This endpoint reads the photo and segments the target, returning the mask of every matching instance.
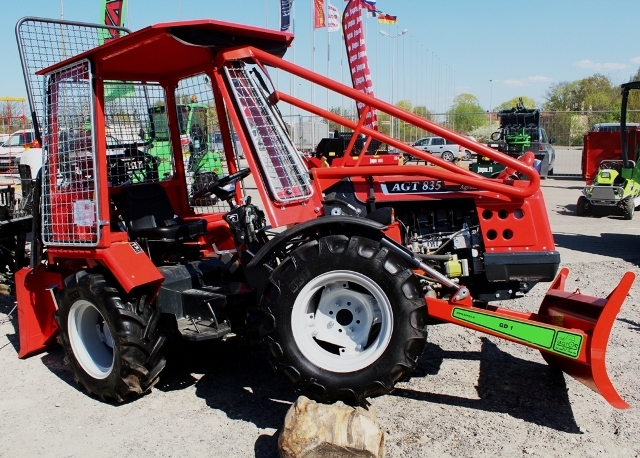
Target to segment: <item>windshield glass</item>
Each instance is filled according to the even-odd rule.
[[[20,146],[24,145],[25,143],[24,138],[25,134],[24,133],[21,133],[17,134],[13,134],[9,139],[4,142],[3,146],[7,147]]]

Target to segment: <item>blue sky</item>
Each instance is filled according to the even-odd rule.
[[[544,94],[551,84],[583,78],[598,72],[607,75],[616,85],[629,80],[640,66],[640,29],[637,18],[638,2],[629,0],[537,0],[525,2],[514,0],[457,0],[437,1],[415,0],[377,0],[378,9],[398,17],[398,26],[378,25],[375,19],[366,19],[367,44],[376,96],[388,101],[407,98],[436,112],[448,110],[454,94],[469,93],[475,95],[485,110],[517,96],[530,96],[540,105],[544,101]],[[154,23],[188,19],[209,18],[279,29],[279,0],[129,0],[128,27],[133,31]],[[349,81],[345,63],[341,74],[340,58],[345,51],[339,33],[331,33],[328,53],[326,28],[312,32],[311,0],[295,0],[293,13],[295,32],[295,63],[312,69],[314,53],[316,71],[337,80]],[[4,24],[0,29],[0,57],[3,63],[0,75],[0,96],[25,96],[14,32],[15,23],[24,16],[61,18],[61,0],[1,0]],[[100,0],[62,0],[65,19],[86,22],[97,22],[100,14]],[[381,29],[392,35],[408,29],[406,35],[393,39],[378,34]],[[326,95],[316,94],[316,105],[327,106]],[[331,0],[341,10],[345,4],[342,0]],[[285,92],[290,86],[285,82],[281,87]],[[332,98],[328,105],[337,105]],[[293,51],[287,55],[293,61]]]

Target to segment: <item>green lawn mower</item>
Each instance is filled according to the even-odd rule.
[[[626,113],[629,91],[633,89],[640,89],[640,81],[622,84],[621,122],[620,120],[622,160],[604,160],[600,164],[596,178],[591,185],[586,186],[583,190],[583,195],[578,198],[576,210],[577,216],[587,216],[591,215],[602,216],[609,214],[621,214],[625,220],[632,220],[636,207],[640,206],[640,166],[629,160],[626,129]]]

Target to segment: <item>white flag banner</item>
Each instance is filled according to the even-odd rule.
[[[334,32],[340,30],[340,14],[337,8],[330,3],[327,3],[327,22],[328,32]]]

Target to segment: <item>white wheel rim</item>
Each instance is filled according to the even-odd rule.
[[[76,359],[82,368],[92,377],[96,379],[104,379],[109,376],[114,366],[115,357],[113,348],[114,344],[110,330],[104,317],[93,303],[84,300],[80,300],[72,304],[68,317],[67,325],[71,347]]]
[[[313,364],[322,369],[338,373],[353,372],[370,366],[383,354],[390,342],[393,330],[393,314],[391,304],[381,287],[367,276],[353,271],[341,270],[326,273],[318,276],[305,285],[296,298],[292,311],[292,332],[296,345],[305,357]],[[372,341],[368,342],[374,332],[378,332]]]

